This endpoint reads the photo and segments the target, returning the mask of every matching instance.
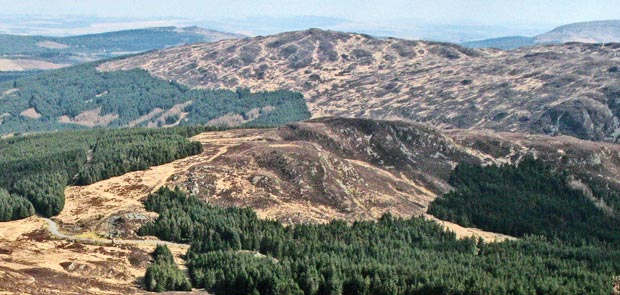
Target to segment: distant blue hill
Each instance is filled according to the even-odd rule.
[[[536,44],[535,39],[531,37],[517,36],[511,36],[507,37],[504,37],[488,39],[476,41],[472,41],[461,43],[462,46],[473,48],[496,48],[505,50],[509,50],[518,48],[522,47],[531,46]]]
[[[606,21],[596,21],[577,23],[560,26],[546,33],[532,37],[514,36],[464,42],[460,45],[473,48],[495,48],[507,50],[540,44],[576,42],[589,43],[605,43],[620,42],[620,20],[610,20]]]
[[[20,72],[25,72],[50,69],[124,55],[166,48],[179,45],[217,41],[225,39],[232,39],[245,37],[241,35],[193,27],[180,28],[176,27],[157,27],[153,28],[137,29],[96,34],[62,37],[32,36],[5,34],[0,34],[0,59],[4,60],[0,69],[0,82],[4,76],[20,76]]]

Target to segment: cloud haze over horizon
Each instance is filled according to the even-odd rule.
[[[557,24],[584,21],[617,18],[620,13],[620,3],[616,0],[570,1],[564,0],[522,0],[518,1],[498,0],[389,0],[375,1],[353,0],[317,0],[313,1],[283,0],[265,0],[261,1],[233,0],[185,0],[181,1],[159,0],[115,0],[99,1],[77,0],[28,0],[12,1],[2,0],[2,14],[67,15],[94,15],[104,17],[180,17],[196,19],[211,18],[239,18],[255,16],[276,16],[307,15],[328,16],[360,21],[383,21],[397,19],[413,19],[448,24],[470,22],[489,24],[506,23],[553,23]]]
[[[26,0],[14,1],[0,0],[2,7],[0,17],[22,16],[20,26],[31,16],[30,27],[17,29],[9,22],[0,23],[0,31],[11,33],[45,33],[61,35],[97,32],[106,29],[122,29],[158,25],[198,25],[221,30],[228,30],[249,34],[269,34],[284,30],[302,29],[311,26],[349,31],[360,31],[374,34],[404,37],[440,39],[454,41],[510,35],[532,35],[544,32],[558,25],[576,22],[619,18],[620,6],[617,0],[574,1],[558,0],[537,1],[531,0],[512,1],[502,0],[384,0],[380,1],[346,0],[333,1],[323,0],[310,1],[284,0],[244,1],[240,0],[187,0],[181,1],[159,0],[114,0],[100,1],[78,0]],[[36,16],[82,16],[81,20],[60,28],[35,27]],[[430,33],[438,30],[437,38]],[[312,17],[298,18],[303,15]],[[87,21],[90,15],[93,21]]]

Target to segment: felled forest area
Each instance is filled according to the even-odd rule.
[[[457,239],[455,233],[447,232],[436,223],[420,218],[403,219],[385,215],[377,221],[364,221],[351,224],[336,220],[328,224],[299,224],[286,227],[276,221],[262,220],[249,208],[218,208],[180,191],[163,188],[145,200],[146,209],[160,213],[158,219],[142,227],[139,232],[144,235],[156,235],[162,239],[192,244],[186,256],[191,281],[194,288],[202,288],[217,294],[495,294],[610,294],[612,286],[612,274],[620,272],[620,250],[603,245],[576,246],[559,240],[549,241],[543,237],[527,236],[519,240],[488,244],[474,239]],[[162,264],[162,271],[150,273],[170,273],[169,282],[179,281],[173,265]],[[174,284],[165,290],[175,290]]]
[[[181,158],[200,153],[203,149],[200,143],[191,141],[187,138],[206,129],[202,127],[180,127],[165,129],[124,129],[112,130],[98,129],[94,130],[50,133],[15,137],[0,140],[0,215],[0,220],[4,221],[24,218],[36,213],[47,217],[57,215],[64,208],[64,190],[68,184],[84,185],[132,171],[146,169],[151,166],[166,163]]]

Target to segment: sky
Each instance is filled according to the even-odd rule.
[[[164,0],[0,0],[0,17],[25,16],[26,21],[20,19],[20,25],[30,21],[29,27],[16,27],[15,21],[0,22],[0,31],[10,33],[21,32],[47,33],[61,35],[160,25],[198,25],[252,35],[273,33],[286,30],[302,29],[307,26],[348,31],[358,31],[374,34],[393,35],[398,37],[425,38],[453,41],[511,35],[533,35],[545,32],[555,26],[582,21],[620,19],[620,0],[378,0]],[[38,20],[33,16],[73,16],[106,18],[105,22],[76,26],[72,30],[47,28],[44,23],[33,29]],[[299,16],[329,17],[347,20],[336,25],[330,19],[304,19],[305,23],[295,19]],[[110,18],[120,18],[111,22]]]
[[[104,17],[178,17],[198,19],[237,18],[256,16],[281,16],[304,15],[329,16],[361,21],[388,21],[396,19],[414,19],[432,22],[454,24],[464,22],[470,22],[488,24],[511,23],[568,23],[581,21],[618,18],[620,14],[620,1],[616,0],[382,0],[378,1],[358,0],[178,0],[16,0],[0,0],[0,14],[75,15],[94,15]]]

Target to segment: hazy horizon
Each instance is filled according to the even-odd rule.
[[[310,1],[282,0],[249,1],[237,0],[186,0],[180,1],[158,0],[109,0],[102,2],[75,0],[32,0],[10,1],[3,0],[1,15],[21,14],[26,15],[89,15],[103,17],[129,17],[134,18],[157,17],[177,17],[195,19],[243,18],[258,16],[277,16],[308,15],[343,18],[354,21],[388,21],[396,19],[415,19],[421,21],[448,24],[466,23],[489,24],[522,23],[553,23],[557,24],[616,18],[620,15],[620,6],[616,0],[573,1],[559,0],[536,1],[532,0],[511,1],[505,0],[384,0],[380,1],[342,0],[337,1],[321,0]]]
[[[585,2],[556,0],[546,1],[435,0],[333,1],[291,1],[273,0],[261,1],[217,0],[213,1],[187,0],[183,1],[143,0],[124,1],[112,0],[101,2],[69,0],[23,0],[19,2],[0,0],[3,6],[0,16],[0,32],[7,33],[53,35],[61,36],[158,26],[195,26],[250,35],[263,35],[313,27],[415,39],[419,38],[455,42],[516,35],[532,36],[543,33],[557,26],[576,22],[615,19],[620,15],[620,5],[610,0],[602,0]]]

